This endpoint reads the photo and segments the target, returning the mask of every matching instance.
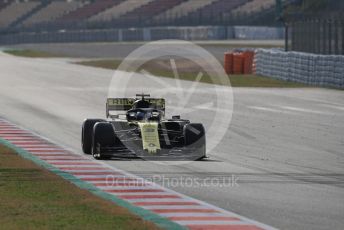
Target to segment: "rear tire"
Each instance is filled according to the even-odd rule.
[[[81,142],[82,149],[85,154],[91,154],[92,152],[92,144],[93,130],[94,126],[97,122],[101,122],[106,120],[98,119],[85,119],[82,125]]]
[[[199,123],[191,123],[184,126],[184,128],[183,132],[184,132],[185,143],[185,147],[196,148],[197,153],[199,153],[200,157],[194,160],[200,160],[206,157],[206,141],[205,130],[203,125]]]
[[[97,122],[94,126],[93,131],[92,152],[93,157],[98,160],[111,158],[111,156],[104,156],[101,152],[101,148],[104,147],[114,147],[116,144],[116,139],[114,129],[111,123],[107,122]]]

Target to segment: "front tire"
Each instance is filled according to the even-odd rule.
[[[106,120],[98,119],[85,119],[82,125],[81,139],[81,143],[82,149],[85,154],[91,154],[92,152],[92,144],[93,130],[94,126],[97,122],[101,122]]]
[[[199,156],[196,160],[200,160],[204,158],[206,158],[206,141],[205,130],[203,125],[199,123],[191,123],[184,126],[184,131],[183,129],[184,134],[184,138],[185,146],[190,148],[194,148],[196,152]]]
[[[97,122],[94,126],[93,131],[92,152],[93,157],[98,160],[111,158],[111,156],[107,156],[103,154],[102,153],[102,147],[114,147],[116,143],[115,142],[116,139],[114,129],[111,123],[107,122]]]

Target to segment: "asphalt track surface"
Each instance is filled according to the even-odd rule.
[[[344,229],[344,223],[344,150],[344,91],[311,88],[291,89],[234,88],[234,112],[230,127],[224,127],[226,134],[216,148],[209,153],[210,160],[171,165],[161,163],[138,160],[111,160],[106,163],[134,174],[152,179],[156,182],[182,193],[277,228],[286,229]],[[0,106],[0,116],[50,139],[61,145],[81,154],[80,135],[82,120],[87,117],[104,117],[104,105],[113,71],[69,64],[63,60],[51,59],[27,59],[0,54]],[[202,108],[197,112],[192,112],[192,120],[211,124],[211,109]],[[201,84],[201,90],[197,91],[194,103],[203,103],[201,95],[207,98],[214,96],[211,89],[205,90],[211,85]],[[201,184],[189,184],[187,177],[201,182]],[[188,88],[190,83],[182,82],[180,87]],[[172,84],[170,78],[162,80]],[[211,141],[215,137],[207,137]],[[212,178],[213,184],[208,185]]]

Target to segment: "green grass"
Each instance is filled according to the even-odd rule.
[[[273,79],[266,77],[254,75],[232,75],[228,78],[230,78],[231,85],[234,87],[265,87],[288,88],[307,87],[306,85],[298,83],[293,82],[289,82],[275,79]]]
[[[232,87],[285,87],[306,87],[305,85],[297,83],[278,80],[260,76],[252,75],[230,75],[229,77]],[[77,62],[75,63],[82,65],[103,68],[116,70],[122,61],[118,60],[102,59],[104,60],[96,60]],[[160,67],[151,62],[143,65],[142,68],[154,75],[163,77],[174,78],[173,72],[169,69]],[[192,81],[195,79],[199,70],[182,70],[178,69],[180,77],[180,79]],[[201,79],[201,82],[208,83],[221,84],[218,82],[213,82],[209,75],[205,74]],[[223,77],[228,77],[227,75]]]
[[[26,49],[24,50],[7,50],[3,51],[3,52],[16,56],[24,57],[37,58],[41,58],[58,57],[62,57],[59,55],[50,53],[42,51],[34,50],[30,50]]]
[[[121,63],[121,60],[113,59],[103,59],[101,60],[96,60],[86,61],[76,62],[76,64],[87,66],[97,67],[101,68],[110,69],[114,70],[118,68],[118,67]]]
[[[125,230],[136,229],[159,229],[150,222],[145,221],[130,213],[125,209],[93,195],[87,191],[79,188],[48,171],[37,166],[33,163],[20,157],[11,150],[7,148],[0,146],[0,223],[1,229],[121,229]]]

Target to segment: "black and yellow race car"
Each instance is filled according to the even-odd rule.
[[[106,105],[106,113],[107,119],[85,119],[82,126],[82,149],[85,154],[92,154],[95,159],[124,158],[141,158],[151,160],[199,160],[206,157],[206,144],[205,129],[201,123],[192,123],[188,120],[182,119],[178,116],[174,116],[170,119],[165,119],[165,100],[162,98],[150,98],[150,95],[144,94],[137,94],[135,98],[108,98]],[[126,113],[113,114],[115,111],[121,111]]]

